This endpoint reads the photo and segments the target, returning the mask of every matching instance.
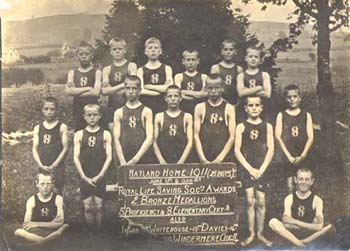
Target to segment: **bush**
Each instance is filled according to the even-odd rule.
[[[40,55],[38,56],[33,56],[29,57],[23,56],[23,60],[25,64],[35,64],[50,63],[51,59],[51,57],[47,55]]]
[[[43,83],[45,79],[45,76],[42,70],[38,68],[30,68],[26,69],[20,68],[9,68],[3,70],[3,77],[2,81],[3,87],[9,87],[14,84],[17,87],[22,85],[28,82],[37,85]]]

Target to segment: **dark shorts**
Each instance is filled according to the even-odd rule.
[[[256,189],[254,190],[260,191],[266,193],[269,189],[270,185],[268,179],[265,174],[257,180],[253,180],[250,174],[241,166],[239,166],[239,172],[240,172],[239,176],[241,180],[242,184],[242,188],[245,189],[252,188],[252,187]]]
[[[108,122],[109,123],[113,123],[114,117],[114,113],[116,109],[117,111],[118,107],[107,107],[106,112],[106,118]]]
[[[105,179],[100,179],[102,180],[99,180],[95,188],[84,181],[81,181],[80,184],[80,191],[82,199],[84,200],[92,196],[94,196],[104,199],[106,191],[106,184]]]
[[[285,158],[282,164],[283,168],[283,171],[284,175],[286,178],[296,176],[296,173],[299,168],[307,168],[313,170],[311,171],[315,171],[315,167],[313,165],[311,160],[307,157],[306,159],[299,164],[297,165],[295,165],[291,163]]]

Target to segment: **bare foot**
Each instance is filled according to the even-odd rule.
[[[245,247],[249,245],[254,241],[255,235],[253,234],[251,234],[248,238],[240,243],[242,247]]]
[[[273,244],[270,240],[266,239],[263,235],[259,235],[257,236],[258,240],[259,240],[263,243],[268,247],[272,247],[273,245]]]

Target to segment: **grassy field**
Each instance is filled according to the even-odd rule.
[[[40,99],[49,94],[58,98],[60,105],[60,119],[69,125],[73,124],[71,112],[72,99],[65,94],[63,85],[52,84],[37,86],[25,86],[18,88],[2,88],[3,132],[30,131],[40,120]],[[4,159],[3,172],[3,217],[11,222],[10,233],[14,225],[18,224],[23,220],[25,200],[35,191],[34,179],[37,169],[31,153],[31,139],[26,139],[15,145],[3,144],[3,150],[2,154]],[[317,100],[315,95],[316,79],[316,63],[300,58],[306,52],[295,52],[301,53],[298,61],[298,54],[293,54],[288,61],[284,58],[278,59],[278,65],[282,70],[276,85],[279,93],[285,85],[296,83],[301,87],[304,98],[304,106],[313,113],[317,123]],[[349,182],[343,172],[331,171],[320,164],[318,178],[323,177],[316,182],[315,190],[325,199],[325,213],[327,221],[331,221],[337,217],[350,214],[346,207],[348,203],[349,193],[346,189]],[[338,97],[336,101],[336,118],[344,123],[349,124],[350,107],[349,102],[349,95],[350,69],[348,63],[349,55],[336,51],[333,55],[332,65],[334,86]],[[66,184],[64,193],[66,208],[66,220],[74,226],[82,222],[82,208],[80,196],[77,190],[79,182],[77,173],[72,160],[72,136],[71,134],[69,154],[66,158]],[[45,73],[47,79],[53,80],[63,74],[76,65],[76,61],[58,64],[38,65]],[[282,199],[285,193],[277,189],[270,195],[270,210],[268,215],[272,217],[280,214]],[[350,133],[344,131],[339,137],[339,141],[343,148],[343,158],[349,158],[346,153],[350,151],[349,140]],[[109,200],[106,205],[107,219],[109,223],[115,219],[116,207],[115,200]],[[346,171],[350,170],[350,159],[346,159]],[[115,178],[113,172],[108,174],[111,184]],[[276,184],[283,186],[278,179]],[[276,169],[276,174],[281,173]]]

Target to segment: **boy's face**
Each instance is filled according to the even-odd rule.
[[[114,60],[121,60],[125,58],[126,50],[125,45],[123,43],[119,42],[113,42],[111,45],[110,49],[110,53]]]
[[[183,57],[182,62],[185,67],[186,70],[190,72],[193,72],[197,70],[197,66],[199,65],[200,60],[196,52],[191,52],[193,53],[188,53]]]
[[[166,103],[168,104],[168,108],[175,108],[179,107],[179,105],[182,99],[181,97],[180,90],[176,89],[168,89],[165,98]]]
[[[301,98],[298,90],[290,90],[287,92],[286,99],[289,108],[294,109],[299,108],[300,102],[301,102]]]
[[[125,85],[125,92],[127,100],[132,101],[134,101],[138,99],[141,89],[139,84],[138,86],[138,83],[131,81],[126,80]]]
[[[261,99],[258,97],[248,97],[247,99],[247,103],[245,106],[245,110],[250,118],[258,118],[260,115],[263,109],[263,107],[261,103]]]
[[[231,61],[236,53],[236,50],[233,44],[231,43],[225,43],[224,42],[223,47],[221,50],[221,54],[224,60],[227,61]]]
[[[296,185],[296,189],[299,191],[304,193],[309,191],[314,182],[314,178],[312,177],[312,173],[308,171],[302,171],[298,170],[297,173],[296,177],[294,177],[294,181]]]
[[[77,52],[77,56],[79,60],[82,67],[85,67],[90,65],[93,57],[92,51],[90,47],[79,47]]]
[[[45,175],[39,174],[38,179],[36,182],[36,185],[39,191],[39,192],[42,196],[46,196],[50,194],[52,192],[53,186],[53,182],[51,177]]]
[[[246,54],[245,60],[248,65],[249,66],[254,68],[258,67],[261,61],[260,55],[260,51],[253,49],[248,49],[247,52],[247,56]]]
[[[52,102],[44,102],[42,109],[42,112],[45,120],[50,121],[54,120],[56,117],[56,108],[54,103]]]
[[[209,96],[209,99],[213,100],[217,100],[218,99],[222,96],[222,92],[224,91],[222,81],[221,79],[214,79],[216,80],[207,79],[206,88],[208,92]]]
[[[159,59],[160,54],[161,56],[162,50],[160,44],[156,43],[149,43],[145,48],[145,55],[149,58],[147,59],[155,60]]]
[[[88,107],[84,109],[84,118],[87,124],[87,125],[92,126],[96,126],[101,118],[101,115],[98,109],[99,108],[93,107]]]

